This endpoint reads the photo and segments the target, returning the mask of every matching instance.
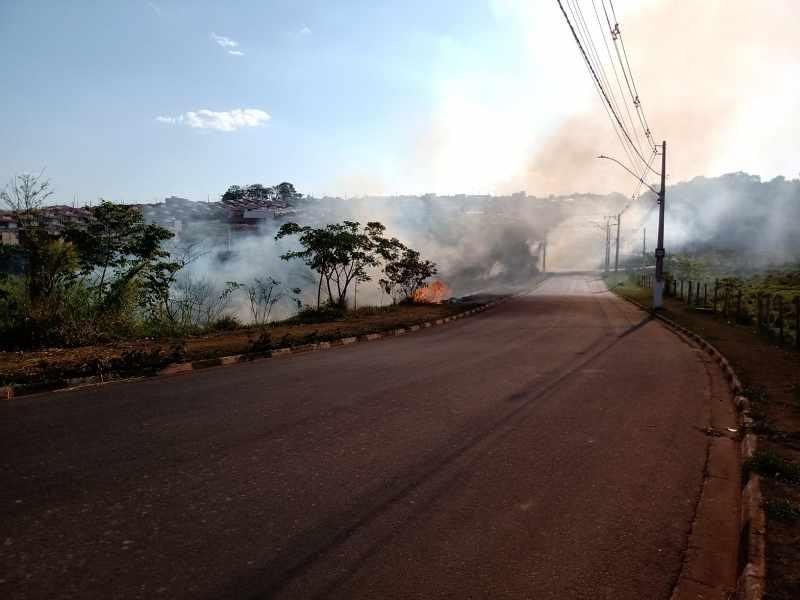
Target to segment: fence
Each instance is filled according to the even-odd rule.
[[[800,351],[800,296],[783,293],[774,293],[755,290],[738,281],[722,280],[702,280],[676,279],[667,274],[665,278],[664,296],[676,298],[699,310],[704,310],[720,315],[741,325],[754,325],[757,331],[774,338],[781,343],[791,343]],[[638,273],[633,276],[640,287],[653,288],[656,277],[651,273]]]

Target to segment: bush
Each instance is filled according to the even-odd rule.
[[[294,318],[288,320],[289,323],[298,323],[305,324],[329,322],[344,319],[347,315],[347,309],[343,306],[327,303],[317,308],[309,306],[304,307]]]
[[[760,449],[755,452],[752,457],[748,458],[743,465],[743,473],[746,477],[751,471],[757,473],[763,476],[769,477],[793,484],[800,484],[800,465],[785,460],[772,450],[766,449]]]
[[[229,315],[224,315],[212,323],[208,328],[212,331],[230,331],[240,329],[242,324],[236,316],[228,314]]]

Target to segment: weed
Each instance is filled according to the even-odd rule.
[[[743,465],[743,475],[746,477],[752,472],[768,477],[783,481],[787,483],[800,484],[800,465],[785,460],[772,450],[765,449],[755,451],[752,457],[748,458]]]
[[[271,334],[267,329],[261,331],[257,339],[253,340],[250,345],[251,345],[251,351],[257,352],[266,350],[270,349],[273,345]]]
[[[746,386],[742,392],[742,394],[753,402],[759,403],[764,402],[768,399],[768,393],[766,388],[762,386]]]
[[[767,515],[772,518],[785,521],[795,521],[800,520],[800,507],[788,500],[783,498],[777,498],[768,500],[762,504]]]
[[[209,330],[214,331],[228,331],[240,329],[243,325],[235,315],[224,315],[209,325]]]

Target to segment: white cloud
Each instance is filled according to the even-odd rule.
[[[249,109],[234,109],[230,111],[213,111],[205,109],[196,111],[191,111],[175,116],[157,116],[156,121],[168,124],[184,124],[191,128],[204,129],[210,129],[227,132],[232,132],[244,127],[256,127],[264,125],[272,116],[260,109],[247,108]]]
[[[239,50],[228,50],[228,54],[236,56],[243,56],[244,54],[244,52]]]
[[[225,48],[236,48],[240,45],[238,42],[232,39],[225,36],[220,36],[211,31],[210,37],[213,41],[217,43],[220,47]]]
[[[150,1],[152,2],[147,2],[147,6],[155,12],[156,14],[161,15],[162,12],[160,6],[154,2]]]
[[[308,26],[304,26],[300,31],[299,33],[302,35],[309,35],[313,32],[312,31]]]

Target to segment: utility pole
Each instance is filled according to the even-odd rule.
[[[647,227],[643,228],[643,257],[646,256],[646,228]]]
[[[546,259],[547,261],[547,238],[545,234],[545,238],[542,247],[542,272],[545,273],[547,272]]]
[[[665,255],[664,240],[665,189],[666,155],[666,141],[662,141],[662,149],[661,186],[658,200],[659,204],[659,217],[657,243],[655,254],[656,259],[655,284],[653,290],[653,309],[656,310],[663,308],[664,277],[663,268],[663,264]]]
[[[615,257],[614,272],[617,273],[618,272],[619,260],[620,233],[621,219],[622,213],[618,213],[616,216],[616,234]]]
[[[610,256],[611,234],[611,217],[606,215],[606,236],[605,259],[605,272],[608,273],[610,269]]]

